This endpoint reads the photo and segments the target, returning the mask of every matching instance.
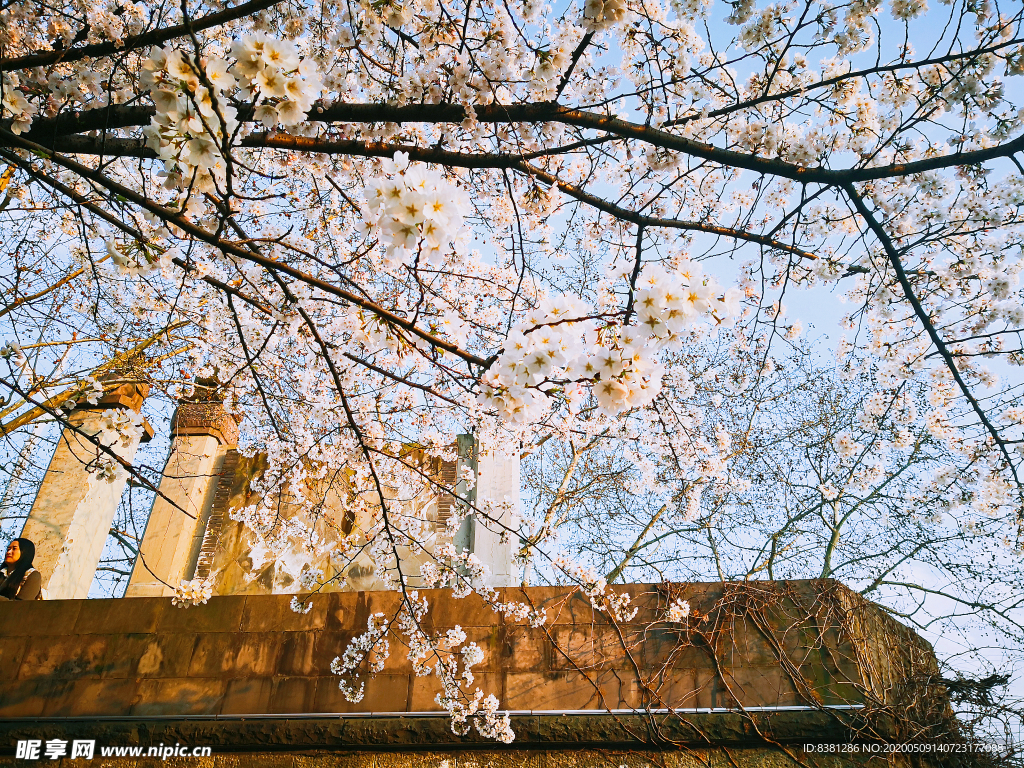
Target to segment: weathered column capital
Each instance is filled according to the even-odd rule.
[[[221,445],[236,446],[239,434],[238,425],[240,418],[230,415],[223,406],[224,388],[214,379],[201,378],[196,381],[194,392],[190,397],[182,398],[171,421],[172,439],[181,436],[215,436]]]
[[[221,445],[233,446],[237,444],[239,434],[238,420],[226,411],[222,403],[215,402],[180,402],[171,421],[171,431],[172,439],[181,436],[198,436],[207,435],[216,437]]]

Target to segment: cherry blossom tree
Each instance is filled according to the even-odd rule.
[[[866,593],[893,587],[905,563],[942,550],[949,530],[970,523],[970,545],[1016,562],[1023,514],[1021,363],[1024,110],[1018,110],[1024,54],[1020,5],[989,0],[808,2],[608,0],[562,3],[420,0],[140,4],[111,0],[91,5],[11,0],[0,5],[0,155],[3,191],[5,359],[1,429],[17,453],[41,418],[61,424],[69,406],[96,395],[127,366],[171,399],[188,395],[197,378],[217,378],[242,422],[242,449],[269,457],[264,488],[285,488],[315,515],[308,476],[341,477],[354,513],[372,521],[341,556],[366,552],[406,598],[397,627],[417,650],[464,647],[464,638],[426,637],[411,579],[489,594],[479,564],[452,548],[420,575],[395,569],[397,547],[418,547],[424,524],[387,501],[439,486],[408,453],[451,459],[456,434],[473,432],[483,445],[522,443],[524,453],[558,462],[565,484],[533,478],[536,506],[509,523],[498,499],[458,505],[458,513],[519,541],[526,571],[578,584],[605,611],[624,612],[606,581],[630,576],[743,578],[830,574],[857,580]],[[801,328],[791,308],[814,286],[826,286],[849,307],[834,373],[780,378]],[[587,461],[638,492],[626,512],[570,499],[575,469]],[[508,739],[491,699],[458,699],[476,655],[442,674],[445,700],[457,717]],[[899,538],[890,552],[866,536],[865,510],[887,509]],[[273,551],[286,545],[270,507],[255,506],[246,520]],[[389,630],[375,618],[338,670],[353,672]],[[563,532],[586,517],[608,536],[584,541]],[[107,465],[153,489],[151,467]],[[782,484],[788,495],[764,505],[764,489]],[[523,606],[496,602],[496,610],[519,614]],[[309,587],[340,578],[320,573]]]

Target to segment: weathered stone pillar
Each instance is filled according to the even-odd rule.
[[[238,423],[226,411],[220,402],[201,399],[211,396],[209,388],[197,387],[196,401],[183,401],[179,405],[172,421],[172,445],[159,488],[161,494],[155,500],[140,547],[140,551],[126,593],[126,597],[171,596],[181,581],[192,578],[227,448],[237,445]]]
[[[68,417],[69,425],[63,431],[21,535],[33,541],[36,548],[34,566],[42,575],[43,586],[51,599],[81,599],[87,597],[115,513],[127,480],[127,473],[121,468],[108,479],[96,471],[97,463],[111,458],[85,437],[101,432],[106,410],[123,408],[138,413],[149,390],[148,384],[127,383],[108,393],[95,405],[76,408]],[[143,433],[127,444],[114,443],[110,448],[126,462],[132,460],[140,442],[152,437],[152,428],[143,421]]]
[[[477,455],[476,504],[481,505],[486,501],[497,503],[508,502],[511,508],[505,508],[495,522],[476,521],[473,552],[489,567],[488,585],[492,587],[513,586],[518,580],[512,557],[519,544],[518,537],[514,534],[504,535],[505,529],[513,525],[513,514],[519,515],[520,487],[520,459],[518,442],[514,442],[508,445],[479,450]]]
[[[488,570],[487,585],[495,588],[514,585],[518,580],[513,560],[519,541],[515,534],[505,531],[513,525],[513,515],[519,514],[520,486],[520,455],[518,443],[482,447],[474,435],[458,435],[458,461],[448,465],[450,474],[441,481],[454,484],[457,496],[483,510],[487,502],[506,505],[485,518],[474,513],[466,517],[452,541],[457,551],[468,551],[476,555]],[[471,489],[462,477],[463,468],[470,468],[476,477],[475,486]],[[455,501],[451,496],[444,495],[439,503],[439,510],[445,505],[446,512]],[[438,530],[444,524],[439,514]],[[444,521],[449,514],[443,514]]]

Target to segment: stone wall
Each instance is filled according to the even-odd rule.
[[[501,599],[524,601],[548,612],[543,627],[502,619],[476,595],[459,600],[442,590],[427,591],[431,609],[424,628],[435,633],[459,624],[486,653],[473,683],[516,713],[521,742],[534,733],[537,744],[586,743],[586,733],[609,747],[621,740],[638,748],[649,741],[697,746],[715,742],[762,746],[765,738],[788,740],[900,737],[900,718],[912,711],[915,723],[945,728],[941,696],[921,683],[935,677],[935,660],[928,645],[858,596],[832,581],[626,586],[639,612],[628,622],[610,623],[582,594],[561,588],[503,589]],[[288,595],[217,596],[204,605],[180,609],[164,598],[0,604],[0,748],[30,734],[104,734],[109,743],[213,743],[218,753],[364,747],[489,746],[483,739],[453,737],[434,697],[439,689],[434,677],[417,677],[398,638],[391,638],[391,655],[358,704],[346,701],[329,666],[375,612],[394,616],[402,596],[392,592],[333,593],[314,596],[309,614],[293,613]],[[670,598],[688,599],[694,612],[684,624],[661,621]],[[670,710],[656,715],[665,733],[652,735],[650,719],[628,711]]]

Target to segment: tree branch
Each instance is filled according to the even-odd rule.
[[[934,326],[927,312],[917,296],[902,264],[898,251],[888,234],[870,210],[852,183],[844,185],[844,190],[850,198],[858,212],[879,241],[892,267],[904,294],[936,350],[942,358],[961,392],[1000,451],[1017,486],[1019,496],[1024,500],[1024,490],[1005,441],[963,378],[950,351]],[[1024,507],[1018,513],[1018,520],[1024,524]]]
[[[0,71],[14,71],[80,60],[84,58],[97,57],[123,53],[146,46],[157,45],[186,35],[191,31],[200,31],[236,20],[270,7],[282,0],[251,0],[249,2],[202,17],[187,24],[180,24],[128,37],[118,43],[113,41],[92,44],[77,48],[40,52],[9,59],[0,59]]]

